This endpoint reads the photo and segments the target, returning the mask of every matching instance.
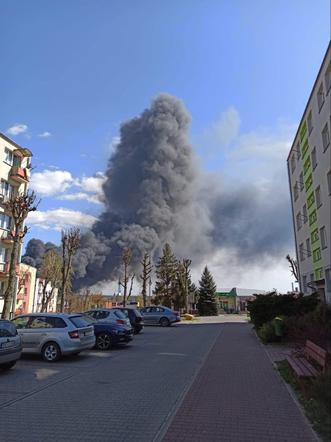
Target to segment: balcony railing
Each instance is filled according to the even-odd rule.
[[[0,233],[2,242],[6,244],[11,244],[13,242],[13,238],[10,231],[6,230],[3,230],[2,233],[0,228]]]
[[[25,168],[20,167],[16,166],[13,166],[10,171],[10,178],[15,181],[19,183],[27,183],[29,180],[28,170]]]

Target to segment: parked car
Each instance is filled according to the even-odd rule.
[[[133,329],[135,334],[138,334],[143,328],[143,317],[139,310],[135,308],[125,307],[116,307],[112,310],[117,310],[122,312],[129,320]]]
[[[10,369],[15,365],[17,360],[21,357],[22,345],[21,338],[18,334],[16,327],[11,321],[7,320],[0,320],[0,369]]]
[[[90,316],[86,315],[87,320],[94,326],[94,331],[96,339],[95,347],[99,350],[103,351],[112,349],[111,347],[124,344],[128,344],[133,338],[133,329],[125,325],[122,325],[111,322],[107,322],[97,321]]]
[[[82,315],[77,314],[35,313],[30,314],[20,315],[11,320],[17,328],[19,334],[22,338],[23,353],[39,353],[45,361],[52,362],[59,360],[64,355],[73,354],[77,354],[83,351],[94,347],[95,343],[94,326]]]
[[[94,318],[96,321],[109,322],[110,322],[121,325],[125,325],[129,327],[130,328],[132,328],[131,325],[130,321],[126,315],[120,311],[115,309],[103,308],[99,308],[95,309],[92,309],[84,313]]]
[[[173,323],[180,321],[180,317],[178,313],[165,306],[151,306],[140,309],[141,314],[143,315],[144,323],[146,325],[151,325],[153,324],[160,325],[163,327],[169,326]]]

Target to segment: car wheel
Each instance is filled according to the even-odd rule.
[[[170,324],[170,322],[168,318],[162,317],[164,318],[161,318],[159,322],[162,327],[168,327]]]
[[[0,365],[0,368],[4,370],[8,370],[12,368],[16,363],[16,361],[10,361],[12,362],[5,363]]]
[[[103,351],[110,350],[112,342],[111,341],[111,336],[107,333],[104,332],[97,335],[96,340],[96,348],[99,350]]]
[[[54,342],[48,342],[43,346],[41,354],[43,359],[48,362],[54,362],[60,359],[61,355],[61,351],[59,345]]]

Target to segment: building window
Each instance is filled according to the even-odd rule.
[[[306,154],[309,148],[308,140],[306,140],[302,147],[302,156],[303,158]]]
[[[314,210],[310,213],[309,218],[309,225],[310,225],[314,224],[317,220],[317,214],[316,210]]]
[[[293,154],[291,158],[291,169],[292,173],[294,172],[296,165],[296,160],[294,154]]]
[[[311,255],[311,247],[310,240],[308,237],[306,240],[306,246],[307,256],[310,257]]]
[[[302,223],[301,214],[299,211],[297,215],[296,214],[297,230],[300,230],[302,226]]]
[[[307,200],[308,205],[308,209],[309,208],[313,205],[315,201],[314,192],[310,192],[312,193],[310,194]]]
[[[317,208],[318,208],[322,205],[321,192],[320,186],[318,186],[315,191],[316,201]]]
[[[323,269],[321,268],[317,269],[315,271],[315,280],[317,281],[323,278]]]
[[[326,229],[324,225],[320,230],[320,237],[322,249],[328,248],[327,247],[327,242]]]
[[[303,172],[301,172],[299,178],[299,182],[300,190],[301,192],[304,188],[304,179]]]
[[[318,229],[316,228],[311,234],[311,242],[314,244],[317,240],[318,242],[319,238]]]
[[[303,292],[306,293],[307,291],[307,277],[305,274],[303,277]]]
[[[331,169],[327,174],[327,178],[328,190],[329,195],[331,195]]]
[[[317,154],[316,147],[314,147],[311,154],[312,165],[313,169],[315,169],[317,165]]]
[[[300,147],[300,143],[298,142],[296,147],[297,159],[298,160],[300,159],[301,155]]]
[[[326,94],[327,94],[331,87],[331,62],[326,70],[325,76],[325,80]]]
[[[320,111],[324,103],[325,99],[324,91],[323,87],[323,83],[321,83],[317,93],[317,98],[319,111]]]
[[[10,230],[11,228],[11,221],[12,221],[11,217],[3,213],[1,213],[0,216],[0,228],[6,230]]]
[[[295,202],[297,200],[299,195],[298,188],[298,183],[296,182],[293,189],[294,193],[294,198]]]
[[[308,205],[304,204],[303,209],[303,221],[304,225],[308,220],[308,217],[307,206]]]
[[[321,250],[322,249],[318,248],[317,249],[313,251],[313,261],[316,262],[320,260],[321,258]]]
[[[323,147],[324,152],[326,151],[330,143],[330,138],[328,125],[327,122],[323,129],[322,133],[322,137]]]
[[[8,249],[1,247],[0,248],[0,263],[4,264],[7,260]]]
[[[13,164],[13,156],[14,156],[12,151],[7,148],[5,148],[5,157],[4,162],[10,165],[11,167]]]
[[[311,273],[310,276],[310,283],[314,283],[315,278],[314,277],[314,273]],[[310,284],[310,287],[309,287],[312,294],[315,290],[315,287],[314,289],[313,284]]]
[[[305,259],[303,247],[303,243],[302,242],[299,246],[299,249],[300,261],[304,261]]]
[[[0,194],[8,198],[10,198],[13,193],[14,189],[14,187],[6,181],[5,180],[1,180],[0,187]]]
[[[313,129],[312,118],[312,112],[310,111],[307,118],[308,133],[310,134]]]

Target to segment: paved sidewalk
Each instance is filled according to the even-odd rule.
[[[316,437],[273,366],[263,347],[256,338],[249,324],[223,324],[222,331],[199,373],[185,397],[163,438],[163,442],[177,442],[181,441],[197,442],[222,441],[263,442],[282,442],[287,441],[296,442],[317,441]]]

